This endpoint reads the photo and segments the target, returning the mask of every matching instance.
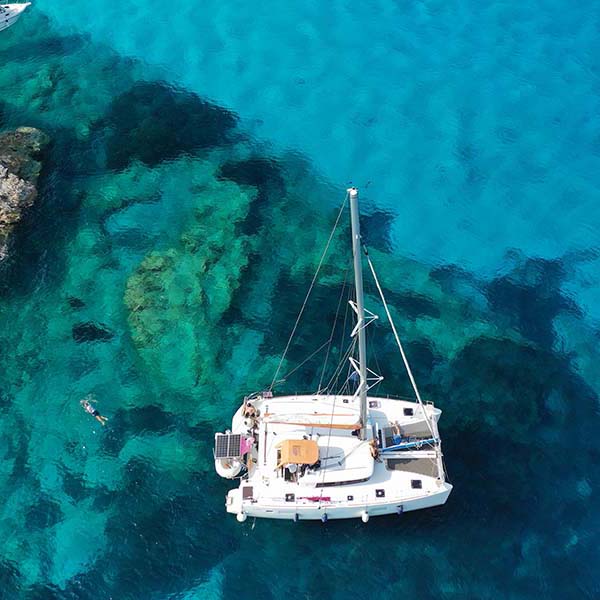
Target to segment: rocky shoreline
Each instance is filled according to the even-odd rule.
[[[13,131],[0,134],[0,262],[7,258],[9,254],[10,237],[15,227],[21,220],[26,210],[33,205],[37,197],[37,182],[42,166],[42,155],[50,140],[48,136],[38,129],[27,127],[22,127]]]

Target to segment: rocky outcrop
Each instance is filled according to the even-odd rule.
[[[8,255],[9,238],[16,224],[20,221],[25,210],[33,204],[37,196],[36,184],[42,166],[40,160],[41,154],[50,141],[45,133],[33,128],[23,127],[14,131],[0,134],[0,261],[4,260]]]

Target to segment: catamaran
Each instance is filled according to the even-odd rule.
[[[0,31],[8,28],[17,22],[21,15],[31,3],[26,3],[10,4],[0,5]]]
[[[373,516],[396,514],[445,504],[453,486],[447,481],[438,426],[441,410],[431,402],[423,402],[392,318],[370,256],[361,239],[357,188],[349,188],[347,194],[270,388],[246,397],[233,417],[231,430],[215,434],[214,460],[217,473],[224,478],[239,480],[239,486],[226,494],[226,510],[242,522],[251,517],[298,520],[319,520],[359,518],[365,523]],[[324,259],[343,210],[350,203],[355,297],[348,302],[354,317],[348,347],[341,357],[335,381],[339,388],[320,386],[316,393],[276,396],[273,391],[281,367]],[[414,398],[400,399],[368,394],[383,378],[367,366],[367,329],[378,317],[364,307],[363,276],[363,253],[367,262],[414,393]],[[349,374],[339,387],[339,374],[344,364]]]

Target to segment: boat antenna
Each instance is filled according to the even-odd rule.
[[[350,203],[352,238],[356,299],[355,309],[357,316],[356,332],[358,336],[359,356],[358,366],[359,384],[357,394],[360,401],[360,422],[361,428],[358,434],[361,440],[366,440],[367,408],[367,391],[368,385],[367,378],[365,317],[361,249],[362,245],[361,241],[358,200],[358,190],[355,186],[348,189]]]

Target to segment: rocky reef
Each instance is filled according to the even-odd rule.
[[[38,129],[27,127],[22,127],[13,131],[0,134],[0,261],[4,260],[8,255],[10,236],[15,226],[21,219],[26,209],[32,206],[37,196],[36,184],[42,167],[41,156],[49,141],[49,137]]]

